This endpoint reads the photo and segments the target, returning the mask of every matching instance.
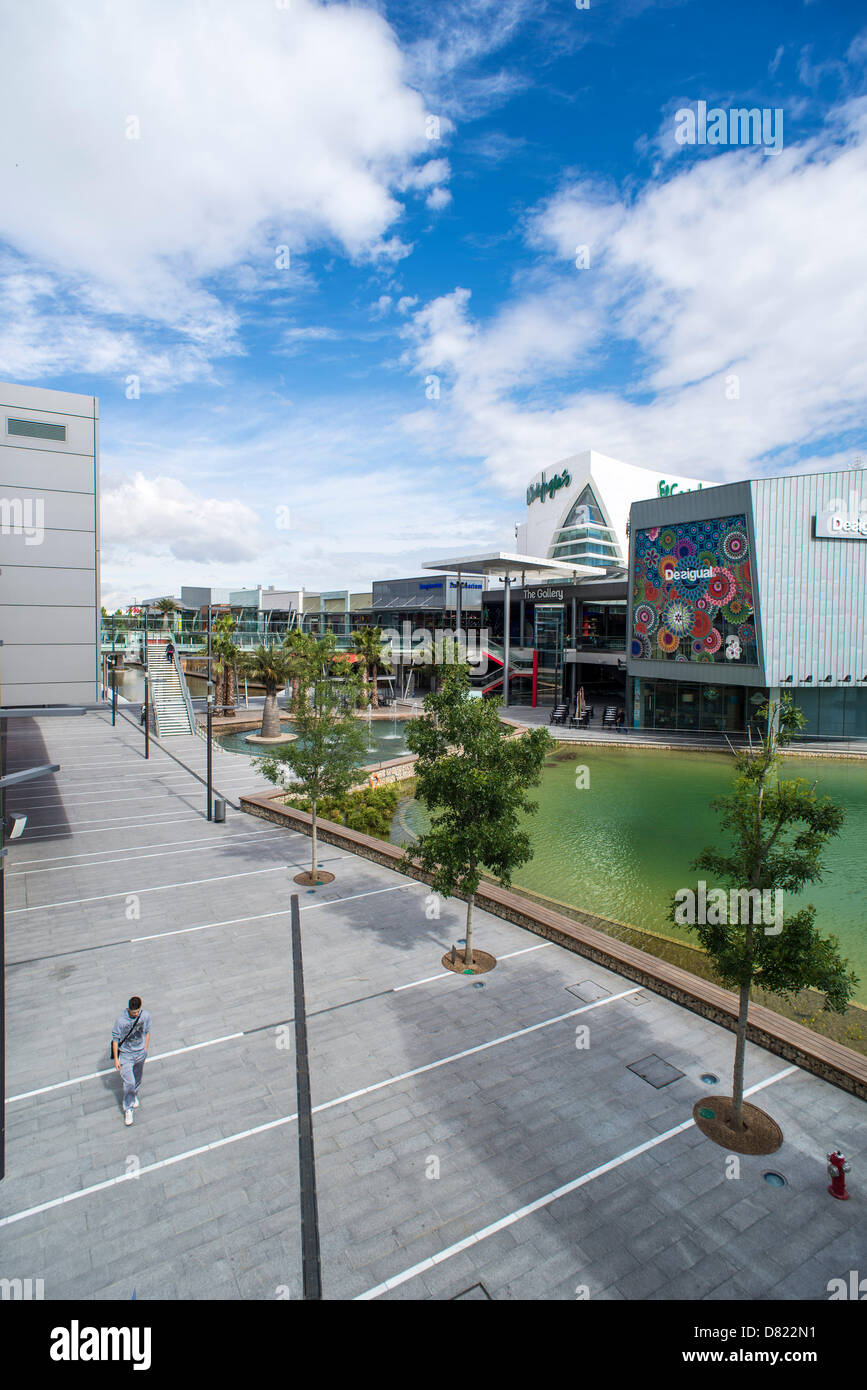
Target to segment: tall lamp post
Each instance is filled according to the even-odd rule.
[[[209,679],[207,685],[206,743],[206,771],[207,793],[207,820],[211,821],[213,817],[212,761],[212,727],[215,687],[213,681]]]
[[[150,715],[149,706],[149,678],[147,673],[144,674],[144,718],[145,740],[145,758],[149,760],[149,719]]]

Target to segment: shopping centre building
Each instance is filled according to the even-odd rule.
[[[566,459],[534,477],[528,486],[526,520],[516,528],[517,548],[525,557],[526,573],[511,559],[500,588],[488,563],[481,622],[501,642],[507,630],[516,669],[508,679],[509,705],[574,702],[580,688],[589,702],[621,703],[633,729],[743,731],[756,724],[756,710],[787,691],[806,714],[806,736],[836,739],[867,739],[867,473],[855,470],[766,478],[723,485],[636,468],[592,451]],[[534,563],[557,563],[557,575],[532,574]]]
[[[860,470],[752,480],[636,502],[631,509],[628,673],[631,684],[631,722],[634,727],[743,730],[757,707],[787,691],[806,714],[805,735],[834,738],[867,738],[867,474]]]

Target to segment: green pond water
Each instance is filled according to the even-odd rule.
[[[668,921],[667,908],[676,889],[696,884],[698,876],[689,863],[705,846],[717,843],[720,833],[710,801],[728,789],[732,765],[730,756],[679,751],[576,749],[572,759],[547,763],[540,786],[532,794],[540,807],[528,820],[534,856],[516,875],[513,883],[585,910],[686,941],[691,934]],[[781,774],[785,777],[803,776],[847,809],[843,830],[825,849],[823,880],[786,903],[786,911],[809,901],[817,908],[817,924],[823,933],[834,933],[860,980],[854,997],[867,1005],[867,768],[856,761],[786,758]],[[401,801],[390,838],[400,845],[426,826],[426,810],[412,798]],[[576,786],[577,766],[589,769],[589,787],[580,791]]]

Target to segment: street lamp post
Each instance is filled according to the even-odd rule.
[[[215,689],[213,681],[209,679],[207,685],[206,744],[207,817],[208,822],[213,819],[212,766],[212,726],[214,703],[214,695]]]
[[[144,718],[145,740],[145,758],[149,760],[149,679],[147,673],[144,674]]]

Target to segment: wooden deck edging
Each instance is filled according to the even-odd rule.
[[[482,883],[475,897],[478,906],[619,974],[734,1032],[737,1018],[737,997],[731,992],[615,938],[493,884]],[[867,1057],[822,1036],[755,1003],[750,1006],[749,1040],[850,1093],[867,1101]],[[405,864],[402,850],[382,840],[318,818],[317,838],[326,842],[425,882],[431,878],[415,861]],[[242,811],[310,836],[311,814],[282,805],[274,795],[240,796]]]

